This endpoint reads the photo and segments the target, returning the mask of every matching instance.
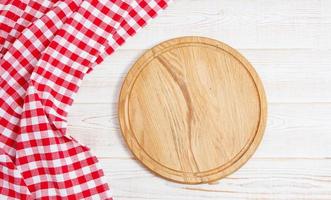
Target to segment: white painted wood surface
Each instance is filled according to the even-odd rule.
[[[99,66],[85,79],[69,116],[69,133],[82,143],[88,145],[98,157],[103,167],[108,181],[117,200],[142,200],[146,199],[161,200],[258,199],[331,199],[331,26],[331,0],[174,0],[169,8]],[[214,184],[196,185],[182,185],[166,181],[152,174],[136,161],[126,147],[119,131],[117,115],[117,101],[121,84],[126,73],[135,60],[147,49],[164,40],[185,35],[198,35],[211,37],[227,43],[237,49],[252,62],[264,82],[269,102],[269,116],[267,129],[262,143],[256,154],[244,167],[234,174]]]

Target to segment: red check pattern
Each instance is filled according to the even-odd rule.
[[[18,0],[7,3],[0,11],[0,17],[7,18],[7,20],[3,22],[6,23],[6,26],[2,26],[5,24],[0,24],[1,26],[6,27],[0,35],[0,44],[2,44],[2,48],[0,45],[0,52],[3,56],[7,52],[9,48],[24,29],[31,25],[31,24],[42,16],[51,9],[53,8],[54,3],[56,3],[56,0],[44,0],[16,1]],[[3,21],[0,19],[0,23]]]
[[[0,53],[2,53],[2,49],[5,42],[9,34],[12,30],[14,27],[16,22],[21,16],[24,12],[27,0],[23,1],[4,0],[4,1],[0,3],[0,28],[1,26],[0,33]]]
[[[1,97],[0,102],[2,114],[0,117],[0,130],[2,134],[0,136],[0,145],[14,160],[15,152],[15,135],[19,129],[18,124],[21,116],[23,101],[31,74],[34,66],[40,57],[42,52],[47,47],[57,31],[64,23],[67,17],[65,16],[77,10],[81,2],[81,0],[75,2],[67,0],[56,5],[53,10],[46,13],[41,19],[36,21],[33,25],[23,31],[19,38],[14,43],[0,62],[0,75],[1,79],[0,86],[0,91]]]
[[[96,63],[100,63],[106,55],[110,54],[130,36],[134,35],[138,29],[144,26],[149,19],[155,17],[158,12],[166,7],[168,2],[164,0],[91,0],[78,1],[68,0],[53,4],[49,8],[43,10],[44,14],[30,20],[31,26],[23,25],[24,29],[20,35],[5,53],[0,63],[1,77],[1,86],[0,157],[0,190],[1,195],[15,199],[111,199],[108,186],[103,179],[103,173],[99,166],[96,158],[90,152],[89,148],[80,144],[72,138],[66,135],[66,119],[69,107],[73,102],[74,97],[85,74],[91,70]]]

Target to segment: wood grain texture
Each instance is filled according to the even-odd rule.
[[[175,0],[168,9],[130,40],[114,54],[109,57],[84,80],[73,107],[69,113],[69,133],[81,142],[88,145],[99,158],[117,200],[170,200],[244,199],[296,200],[300,199],[331,200],[330,184],[331,130],[331,78],[331,0],[233,0]],[[187,187],[186,185],[176,184],[164,180],[152,174],[137,162],[126,147],[120,133],[117,116],[117,103],[120,87],[128,70],[142,53],[163,40],[192,34],[212,37],[225,42],[239,50],[254,66],[264,83],[269,103],[268,124],[263,141],[251,160],[236,173],[214,184],[207,184]]]
[[[198,37],[181,37],[164,42],[147,51],[132,67],[123,84],[119,101],[119,118],[123,135],[130,149],[137,158],[148,168],[161,176],[173,181],[192,184],[211,182],[234,172],[240,167],[252,156],[261,140],[266,124],[266,100],[262,83],[250,63],[234,49],[223,43],[208,38]]]
[[[330,158],[331,145],[328,145],[331,138],[331,128],[330,123],[327,119],[331,119],[331,103],[297,103],[299,104],[270,103],[268,109],[268,125],[263,140],[254,157],[263,158],[270,158],[274,159],[281,158],[310,158],[317,159]],[[133,157],[126,146],[120,132],[118,123],[117,112],[117,104],[76,104],[70,112],[69,121],[69,133],[83,143],[92,148],[98,157],[107,158],[123,158],[127,159]],[[301,138],[299,143],[296,138]]]
[[[182,200],[221,199],[250,199],[248,200],[271,199],[276,200],[280,199],[329,200],[331,195],[330,187],[331,187],[330,175],[331,159],[286,159],[254,158],[247,163],[242,169],[230,176],[218,182],[212,184],[194,185],[186,185],[170,183],[154,175],[147,171],[134,160],[126,159],[110,159],[102,160],[102,164],[106,167],[106,172],[108,180],[113,184],[113,190],[118,199],[130,200],[141,199],[155,199],[159,200],[176,199]]]
[[[327,0],[270,0],[266,1],[258,0],[236,0],[232,1],[226,0],[175,0],[167,10],[159,17],[152,21],[150,25],[144,29],[123,48],[128,49],[141,49],[142,46],[151,47],[160,42],[171,38],[188,35],[198,35],[215,38],[228,44],[237,49],[331,49],[331,40],[329,40],[331,28],[330,12],[331,8],[331,1]],[[146,40],[146,35],[150,36]]]
[[[309,49],[280,49],[276,50],[270,49],[262,49],[258,50],[252,49],[238,49],[252,64],[260,76],[265,86],[268,99],[268,102],[275,103],[300,103],[323,102],[331,102],[331,70],[330,66],[331,62],[331,50]],[[120,87],[128,70],[134,63],[137,58],[142,55],[145,49],[137,50],[127,50],[121,49],[111,56],[103,63],[83,81],[83,86],[79,92],[75,103],[116,103],[118,99]]]

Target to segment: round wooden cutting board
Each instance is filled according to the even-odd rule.
[[[243,165],[253,154],[262,138],[266,122],[266,99],[262,84],[257,74],[249,62],[235,50],[221,42],[207,38],[197,37],[184,37],[167,41],[160,44],[148,51],[137,61],[129,72],[122,87],[119,102],[119,117],[122,133],[131,151],[145,166],[162,177],[176,182],[192,184],[211,182],[230,174]]]

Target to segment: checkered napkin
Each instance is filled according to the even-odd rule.
[[[58,0],[46,0],[42,1],[38,0],[28,1],[10,1],[6,2],[3,7],[0,11],[0,25],[2,28],[0,36],[0,51],[2,55],[5,53],[12,44],[25,28],[29,26],[34,21],[42,16],[51,9],[52,9],[54,4]]]
[[[0,24],[1,28],[0,37],[0,180],[0,198],[23,199],[112,199],[108,186],[103,179],[103,172],[100,168],[97,159],[90,152],[89,148],[80,144],[66,133],[67,116],[68,110],[83,78],[98,63],[102,62],[105,56],[110,54],[130,36],[134,35],[138,29],[144,26],[149,19],[155,17],[158,12],[167,6],[168,0],[64,0],[60,1],[46,0],[27,0],[23,1],[7,0],[0,7]]]

